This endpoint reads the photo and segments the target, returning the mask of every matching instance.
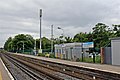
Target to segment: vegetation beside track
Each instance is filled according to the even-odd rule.
[[[92,63],[93,63],[93,58],[89,57],[90,58],[85,58],[84,57],[83,62]],[[95,59],[95,63],[101,63],[101,57],[100,56],[96,56]],[[82,62],[82,58],[81,57],[79,61]]]

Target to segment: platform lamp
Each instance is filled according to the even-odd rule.
[[[64,30],[60,27],[57,28],[60,29],[63,31],[63,34],[62,34],[64,37]]]
[[[60,27],[57,28],[60,29],[63,31],[62,35],[64,39],[64,29],[63,29]],[[64,41],[63,42],[64,44]]]

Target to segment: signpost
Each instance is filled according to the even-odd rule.
[[[93,42],[86,42],[81,44],[81,47],[82,47],[82,62],[83,62],[83,58],[84,58],[84,51],[83,50],[84,48],[94,48],[94,43]],[[93,60],[95,62],[95,61]],[[94,59],[94,58],[93,58]]]

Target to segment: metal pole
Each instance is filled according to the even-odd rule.
[[[53,25],[51,25],[51,53],[53,53]]]
[[[61,29],[63,32],[63,39],[64,37],[64,31],[65,30]]]
[[[62,28],[63,34],[63,45],[64,43],[65,38],[64,34],[64,30]]]
[[[24,52],[24,40],[23,42],[23,54]]]
[[[64,30],[65,29],[63,29],[59,27],[57,28],[60,29],[63,31],[62,35],[64,40]],[[63,45],[64,43],[64,42],[63,40]]]
[[[95,52],[93,52],[93,63],[95,63]]]
[[[34,46],[35,54],[36,56],[36,38],[35,40],[35,45]]]
[[[73,60],[73,55],[72,51],[73,47],[69,48],[71,49],[71,60]]]
[[[11,46],[11,53],[13,49],[12,48],[12,43]]]
[[[84,59],[83,54],[83,41],[82,44],[82,63],[83,61],[83,57]]]
[[[41,40],[42,42],[41,37],[41,23],[42,13],[42,9],[40,9],[40,52],[42,52],[41,49]]]

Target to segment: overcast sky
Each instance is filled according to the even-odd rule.
[[[58,26],[64,29],[65,33],[64,32],[65,36],[69,36],[73,37],[76,33],[83,32],[88,32],[92,31],[92,27],[99,22],[102,22],[108,25],[115,24],[119,24],[120,22],[120,0],[0,0],[0,47],[3,46],[4,43],[7,38],[11,36],[13,37],[14,36],[17,34],[23,33],[30,34],[35,38],[38,38],[39,36],[39,9],[41,9],[43,10],[42,23],[42,36],[48,37],[49,39],[50,35],[50,27],[53,23],[54,27],[54,37],[57,37],[62,34],[62,30],[58,30],[57,28]]]

